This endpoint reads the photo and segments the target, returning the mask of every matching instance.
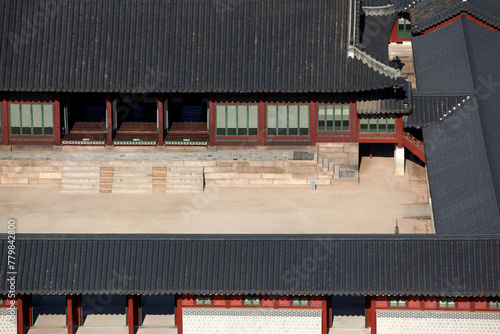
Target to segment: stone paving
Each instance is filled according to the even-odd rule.
[[[210,234],[214,233],[247,234],[279,234],[394,233],[396,221],[398,221],[400,233],[432,233],[432,227],[429,220],[403,218],[403,205],[428,203],[424,168],[409,161],[406,176],[394,176],[394,158],[376,157],[372,158],[362,157],[359,183],[340,183],[329,186],[319,186],[315,192],[307,185],[283,188],[277,187],[229,187],[207,186],[204,193],[136,194],[65,194],[60,192],[59,185],[0,185],[0,220],[5,222],[12,217],[16,220],[18,233],[154,233]]]

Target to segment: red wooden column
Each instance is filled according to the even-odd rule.
[[[176,325],[178,330],[178,334],[182,334],[183,330],[182,321],[182,300],[181,296],[177,295],[176,296],[176,307],[175,311]]]
[[[258,110],[258,142],[260,146],[265,146],[266,130],[266,125],[267,119],[266,114],[265,99],[265,95],[260,93],[259,97]]]
[[[351,142],[358,142],[358,141],[359,119],[357,111],[357,105],[356,97],[355,93],[351,94],[350,111],[350,130]]]
[[[53,114],[54,120],[54,133],[55,145],[60,146],[61,144],[61,123],[60,102],[60,94],[56,93],[54,96],[54,106],[53,110],[54,116]]]
[[[399,115],[396,115],[396,132],[398,148],[402,148],[403,146],[403,135],[404,131],[403,124],[403,119],[401,114],[397,114]]]
[[[128,333],[130,334],[134,334],[135,332],[136,318],[135,320],[136,315],[135,308],[135,302],[134,304],[135,299],[133,295],[127,295],[126,297],[127,315],[126,313],[127,321]]]
[[[157,114],[158,120],[158,145],[163,145],[164,141],[164,100],[162,95],[161,94],[158,98],[158,116]]]
[[[1,99],[1,103],[0,107],[1,111],[1,123],[2,135],[1,133],[2,140],[2,144],[7,145],[9,144],[9,136],[10,130],[9,117],[9,113],[7,99],[7,95],[6,93],[2,93],[0,97]]]
[[[329,325],[329,312],[328,301],[326,297],[322,299],[322,334],[326,334],[328,333]]]
[[[209,133],[209,139],[208,146],[214,146],[215,144],[216,128],[216,116],[215,103],[213,94],[209,94],[209,112],[208,119],[209,125],[208,129]]]
[[[366,299],[366,324],[367,328],[371,329],[371,334],[376,334],[377,331],[376,326],[376,311],[375,304],[376,302],[375,297],[371,296],[367,296]]]
[[[310,140],[310,144],[311,146],[315,146],[317,141],[317,137],[318,111],[318,103],[316,94],[311,96],[311,101],[309,105],[309,122]]]
[[[18,295],[17,298],[17,334],[24,334],[26,327],[30,328],[29,327],[31,322],[30,319],[30,300],[27,299],[28,295],[27,297]]]
[[[81,302],[81,296],[75,295],[67,295],[66,299],[67,307],[66,305],[67,311],[67,334],[75,334],[81,324],[80,314]]]
[[[110,94],[109,93],[106,97],[106,122],[107,140],[106,145],[108,146],[112,146],[113,144],[113,121],[112,116],[113,118],[112,107],[112,99]]]

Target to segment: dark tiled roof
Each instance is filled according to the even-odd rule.
[[[432,0],[417,6],[411,11],[412,28],[414,33],[423,31],[463,12],[465,12],[497,28],[500,28],[500,2],[496,0],[469,0],[465,1],[459,0]]]
[[[474,86],[468,54],[468,46],[464,36],[463,26],[461,21],[450,24],[440,29],[438,33],[432,33],[426,34],[412,38],[412,43],[416,75],[418,90],[426,92],[457,92],[474,91]]]
[[[488,155],[482,130],[477,100],[475,99],[441,123],[423,129],[429,180],[430,191],[432,199],[436,232],[443,234],[500,234],[500,216],[491,168],[488,161]]]
[[[362,15],[360,21],[360,48],[377,60],[385,64],[389,64],[388,46],[391,33],[397,18],[397,13],[385,15]]]
[[[358,114],[396,114],[394,113],[404,114],[409,113],[412,109],[412,96],[411,83],[406,82],[406,87],[394,89],[394,88],[373,92],[364,92],[356,95],[357,101],[357,110]]]
[[[404,127],[420,127],[427,126],[439,123],[446,119],[471,101],[474,95],[474,92],[457,93],[455,96],[448,93],[444,95],[434,94],[427,94],[419,92],[412,92],[413,109],[411,114],[404,116]]]
[[[499,294],[500,237],[453,238],[433,235],[377,236],[270,236],[266,235],[244,236],[213,235],[209,236],[191,235],[178,236],[158,235],[18,235],[16,244],[18,269],[17,288],[20,294],[88,293],[124,294],[129,293],[156,293],[160,294],[185,293],[329,294],[336,295],[348,294],[467,295],[495,296]],[[0,256],[6,259],[7,239],[4,234],[0,240]],[[6,266],[1,266],[2,292],[7,291]]]
[[[108,92],[345,92],[377,89],[397,85],[396,80],[373,69],[361,61],[347,57],[349,17],[349,2],[344,0],[250,0],[246,1],[152,0],[130,1],[117,0],[59,1],[34,2],[29,0],[5,2],[0,17],[0,90],[15,91]]]
[[[500,34],[466,18],[462,17],[446,26],[413,39],[416,75],[419,91],[425,94],[440,96],[435,102],[440,104],[448,95],[451,100],[465,91],[474,91],[476,98],[440,124],[431,125],[423,131],[428,167],[429,179],[435,217],[436,230],[440,233],[476,233],[500,233],[500,183],[500,139],[498,109],[500,102],[500,96],[497,92],[500,85],[495,78],[500,77],[500,64],[497,59],[500,49]],[[429,113],[418,117],[430,120],[437,118],[433,113],[444,111],[442,106],[438,104],[433,112],[432,106],[418,106],[418,98],[414,101],[415,109]]]
[[[394,5],[394,9],[398,12],[407,12],[414,7],[419,4],[427,1],[429,0],[362,0],[362,3],[363,7],[374,7],[390,5]]]

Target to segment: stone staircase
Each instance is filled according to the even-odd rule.
[[[123,162],[115,165],[64,165],[62,174],[61,191],[69,193],[162,193],[170,191],[203,191],[204,186],[203,171],[203,166],[163,166],[157,167],[150,164],[136,164]]]
[[[359,146],[355,143],[323,143],[317,144],[318,150],[317,159],[318,168],[324,173],[331,176],[335,179],[349,179],[358,180],[358,174]]]
[[[216,166],[205,167],[205,181],[207,185],[234,186],[287,186],[308,185],[314,178],[316,185],[330,185],[332,176],[322,172],[317,167],[317,162],[312,160],[296,160],[292,161],[237,161],[217,162]]]

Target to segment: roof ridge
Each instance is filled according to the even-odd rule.
[[[373,57],[367,53],[361,50],[355,46],[348,46],[347,54],[349,58],[355,58],[360,60],[368,66],[381,74],[388,76],[395,79],[401,76],[401,72],[400,70],[384,64]]]

